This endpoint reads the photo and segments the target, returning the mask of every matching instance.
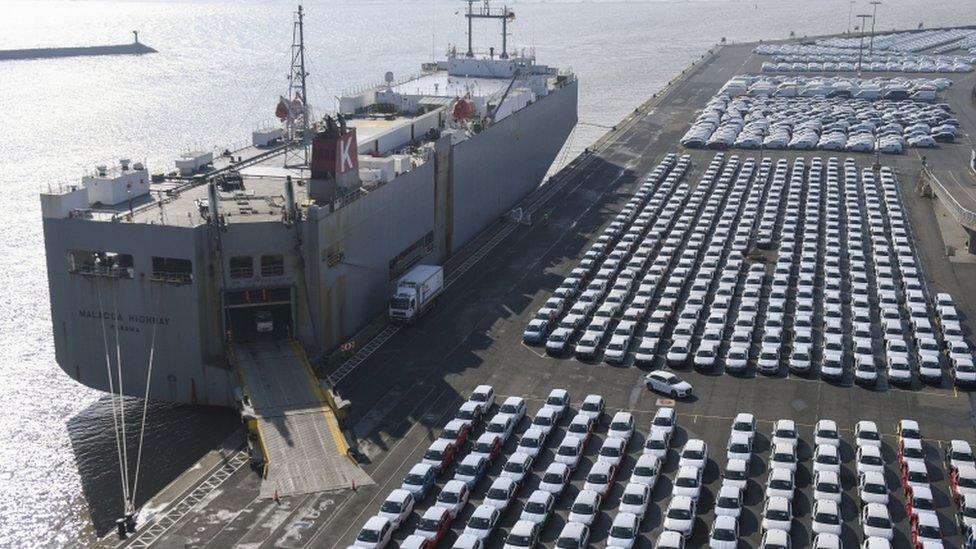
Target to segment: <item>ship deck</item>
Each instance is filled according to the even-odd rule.
[[[245,467],[238,470],[207,499],[158,537],[158,546],[345,547],[352,544],[360,526],[374,513],[477,384],[491,383],[500,397],[515,395],[525,398],[531,416],[552,388],[568,388],[575,408],[586,393],[603,394],[609,411],[628,410],[635,414],[637,430],[623,468],[632,468],[655,409],[670,403],[641,387],[639,368],[552,358],[520,341],[524,326],[649,171],[669,152],[685,152],[677,144],[695,114],[732,75],[757,71],[763,59],[751,54],[751,44],[724,47],[694,66],[605,137],[584,157],[576,160],[558,176],[544,210],[550,214],[550,223],[516,228],[497,241],[486,234],[447,267],[451,284],[436,308],[417,324],[400,330],[344,377],[337,389],[353,403],[351,420],[367,472],[377,484],[352,490],[305,495],[276,502],[259,498],[261,480]],[[679,374],[694,385],[696,397],[676,404],[679,429],[641,529],[640,547],[649,547],[660,531],[677,463],[676,449],[688,438],[703,438],[712,448],[705,472],[703,498],[690,547],[706,546],[731,419],[739,412],[755,412],[760,431],[742,520],[740,547],[759,547],[763,483],[767,466],[771,420],[795,418],[802,438],[793,537],[794,546],[810,546],[812,494],[812,425],[821,417],[833,418],[842,429],[844,547],[856,547],[860,540],[851,429],[859,419],[875,420],[883,431],[887,476],[892,495],[891,512],[898,525],[894,546],[906,547],[910,540],[897,473],[894,427],[902,417],[918,419],[925,437],[939,514],[948,547],[962,547],[947,475],[940,462],[942,443],[956,437],[974,442],[974,395],[955,390],[950,385],[874,390],[787,375],[769,378],[700,374],[689,369]],[[911,174],[919,172],[918,156],[881,157],[883,162],[896,168],[929,286],[951,292],[971,321],[976,313],[976,262],[947,257],[936,204],[913,193]],[[534,467],[534,474],[501,520],[501,532],[491,536],[488,547],[499,547],[562,437],[565,424],[557,429]],[[570,504],[584,482],[578,469],[541,536],[542,544],[551,546],[565,522]],[[624,483],[619,480],[593,526],[591,544],[603,545]],[[586,472],[608,428],[602,424],[590,442],[580,468]],[[467,505],[440,546],[450,547],[474,507]],[[691,151],[694,182],[715,152]],[[849,156],[822,151],[767,153],[774,158]],[[480,261],[461,275],[454,272],[467,257],[484,252]],[[395,535],[394,545],[414,529],[417,512]],[[961,114],[973,105],[954,105],[970,135],[976,127]],[[481,482],[471,499],[480,502],[489,483]],[[870,165],[873,155],[854,155],[860,166]],[[518,438],[514,435],[502,453],[510,455]],[[497,476],[503,460],[497,461],[488,476]],[[186,479],[187,493],[201,482]],[[426,509],[435,498],[429,495],[419,509]],[[731,151],[744,157],[754,151]],[[929,154],[930,165],[941,156]]]

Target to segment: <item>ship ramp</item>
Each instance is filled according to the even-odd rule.
[[[265,474],[261,489],[261,497],[287,496],[341,489],[372,484],[372,480],[350,457],[348,443],[338,424],[333,401],[321,388],[300,345],[293,341],[237,343],[234,348],[234,361],[251,404],[261,445],[265,454]]]

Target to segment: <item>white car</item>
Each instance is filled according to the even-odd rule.
[[[391,523],[394,530],[400,527],[412,513],[414,506],[414,499],[412,493],[406,490],[400,489],[394,489],[387,497],[381,505],[378,516],[387,518]]]
[[[354,545],[358,547],[372,549],[381,549],[387,545],[391,539],[394,528],[390,520],[385,517],[379,516],[372,516],[364,525],[358,534]]]
[[[859,476],[870,471],[884,473],[885,464],[881,452],[880,447],[876,446],[860,446],[856,452],[856,470]]]
[[[651,423],[651,432],[662,432],[666,433],[668,441],[672,438],[677,425],[676,410],[672,407],[661,407],[656,411]]]
[[[643,518],[651,497],[651,487],[647,485],[634,482],[630,482],[625,487],[618,507],[619,511],[633,514],[639,518]]]
[[[483,549],[484,545],[484,540],[480,539],[473,535],[467,535],[462,533],[455,541],[451,549]]]
[[[773,529],[764,531],[761,542],[760,549],[790,549],[792,548],[790,535],[788,531],[777,529]]]
[[[886,505],[875,503],[871,503],[863,507],[861,515],[861,523],[863,532],[865,537],[879,537],[891,541],[894,537],[893,525]]]
[[[881,435],[875,422],[862,420],[857,423],[855,429],[855,439],[857,447],[870,446],[876,447],[880,449],[881,445]]]
[[[685,539],[679,532],[664,530],[666,531],[661,532],[653,549],[685,549]]]
[[[567,434],[556,450],[554,458],[554,462],[565,464],[571,469],[575,469],[579,463],[583,450],[583,439],[573,435]]]
[[[568,517],[568,522],[575,522],[583,524],[587,526],[591,526],[594,520],[599,513],[599,509],[602,501],[600,494],[594,491],[585,489],[579,492],[571,507]]]
[[[780,419],[775,422],[773,427],[771,444],[775,447],[778,443],[787,443],[793,445],[798,444],[798,436],[795,421],[788,419]]]
[[[727,445],[727,460],[736,459],[741,459],[749,463],[752,453],[751,443],[752,439],[748,435],[733,431]]]
[[[902,468],[902,475],[901,479],[904,486],[913,489],[922,486],[930,486],[930,478],[928,474],[927,468],[924,462],[910,461],[904,464]],[[961,468],[956,471],[962,471],[965,469]]]
[[[512,417],[513,423],[517,425],[525,416],[527,407],[523,398],[515,396],[508,397],[500,406],[498,413],[495,417],[502,415],[507,415]]]
[[[448,509],[452,518],[456,518],[467,502],[469,497],[469,491],[468,486],[464,481],[458,480],[452,480],[447,482],[439,493],[437,497],[436,505]]]
[[[700,439],[689,439],[685,444],[682,450],[679,462],[679,468],[687,466],[691,466],[700,469],[705,469],[708,459],[708,448],[706,443]]]
[[[497,526],[502,512],[497,508],[490,505],[482,504],[475,508],[463,531],[463,535],[471,535],[483,541],[487,539]]]
[[[555,546],[561,549],[586,549],[589,545],[590,530],[588,526],[584,524],[575,522],[567,522],[563,527],[556,541]]]
[[[814,504],[812,516],[812,529],[814,533],[829,533],[837,535],[841,535],[843,523],[839,505],[836,501],[828,500],[817,500]]]
[[[839,473],[832,471],[822,471],[815,476],[814,483],[814,500],[828,500],[838,502],[842,502],[843,490]]]
[[[817,422],[814,430],[816,446],[827,445],[838,447],[840,446],[840,439],[838,427],[835,421],[827,419],[822,419]]]
[[[838,447],[830,445],[817,445],[815,451],[813,459],[813,466],[814,474],[824,471],[832,471],[840,474],[841,466],[841,462],[839,454]]]
[[[582,403],[579,411],[577,415],[583,415],[591,418],[595,423],[599,423],[603,413],[605,404],[602,396],[594,394],[590,394],[585,397]]]
[[[504,511],[513,500],[518,490],[519,485],[514,479],[503,477],[499,477],[494,480],[490,486],[484,498],[483,505],[485,505]]]
[[[558,415],[559,417],[563,417],[569,409],[570,403],[570,396],[568,391],[564,389],[553,389],[549,394],[543,407],[554,410]]]
[[[838,535],[829,533],[822,533],[815,536],[812,549],[843,549],[841,539]]]
[[[504,445],[511,435],[515,427],[515,421],[513,415],[498,413],[489,421],[482,436],[487,433],[498,435]]]
[[[723,474],[723,484],[728,484],[736,486],[745,491],[748,483],[749,473],[748,466],[744,460],[731,460],[727,462],[725,470]]]
[[[770,457],[770,468],[786,468],[795,473],[797,466],[797,448],[795,443],[781,442],[774,445]]]
[[[555,503],[555,497],[549,492],[540,490],[536,490],[528,498],[519,517],[519,521],[528,521],[536,523],[541,526],[545,524],[551,516]]]
[[[537,458],[542,449],[545,445],[546,435],[542,430],[536,427],[531,427],[524,432],[520,439],[515,452],[527,455],[533,458]]]
[[[587,474],[584,481],[583,488],[584,491],[593,491],[599,493],[602,498],[606,498],[613,485],[617,470],[617,466],[604,462],[595,462]]]
[[[670,442],[669,435],[670,431],[652,428],[645,441],[643,449],[643,454],[647,455],[651,455],[663,461],[667,458],[667,454]]]
[[[867,505],[873,503],[877,503],[883,505],[887,505],[889,500],[889,493],[883,473],[873,472],[867,472],[859,477],[858,488],[859,495],[862,505]]]
[[[700,495],[702,487],[702,477],[703,469],[688,465],[684,466],[680,466],[673,482],[672,493],[674,496],[681,495],[697,500]]]
[[[559,421],[560,417],[557,411],[552,408],[543,407],[537,412],[532,421],[532,428],[538,429],[543,432],[544,435],[547,439]]]
[[[503,549],[513,549],[532,548],[538,543],[538,539],[541,529],[539,525],[530,521],[518,521],[511,529],[505,539]]]
[[[606,542],[606,547],[618,547],[624,549],[629,549],[635,545],[637,537],[639,533],[639,520],[637,516],[631,513],[625,512],[618,512],[611,525]]]
[[[608,438],[615,438],[622,439],[625,444],[630,440],[634,430],[634,419],[632,413],[620,411],[616,413],[611,420],[607,435]]]
[[[569,481],[571,475],[571,471],[570,467],[563,463],[556,462],[549,465],[542,475],[538,489],[546,491],[557,497],[561,496]]]
[[[792,519],[792,507],[790,501],[785,498],[779,497],[767,498],[764,508],[762,518],[762,528],[764,531],[775,530],[782,530],[787,532],[791,529]]]
[[[739,535],[737,518],[725,515],[715,516],[709,538],[709,549],[736,549],[738,545],[738,539]]]
[[[530,473],[533,465],[533,459],[531,455],[520,453],[514,453],[509,458],[504,465],[499,476],[501,478],[510,478],[519,484],[523,482]]]
[[[955,439],[950,441],[945,450],[945,460],[947,467],[950,471],[954,470],[964,464],[972,465],[976,466],[976,459],[968,441]]]
[[[769,471],[767,479],[765,492],[766,498],[779,497],[792,501],[796,489],[794,474],[792,471],[786,468],[774,468]]]
[[[400,549],[429,549],[431,542],[429,539],[422,535],[414,533],[406,537],[399,545]]]
[[[756,431],[756,423],[755,416],[750,413],[738,413],[732,423],[731,429],[733,434],[739,434],[747,436],[750,440],[750,444],[754,438]]]
[[[663,526],[665,530],[679,533],[685,538],[690,537],[694,527],[696,512],[696,500],[686,496],[676,495],[670,499],[670,503],[666,512]]]
[[[731,484],[725,483],[721,487],[715,499],[715,514],[718,516],[728,516],[736,518],[740,516],[743,504],[743,490],[737,486]]]
[[[654,455],[645,453],[638,458],[630,478],[630,482],[645,485],[652,489],[656,483],[660,472],[662,460]]]
[[[645,384],[649,389],[677,398],[685,398],[691,396],[692,392],[692,386],[687,382],[682,380],[672,373],[660,370],[656,370],[645,375],[644,378]]]

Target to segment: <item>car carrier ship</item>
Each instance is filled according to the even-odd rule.
[[[577,81],[573,73],[538,63],[532,52],[510,50],[507,29],[513,11],[468,4],[468,50],[451,49],[443,61],[423,64],[421,74],[398,80],[389,72],[381,85],[339,98],[338,112],[316,120],[306,102],[302,14],[297,12],[289,93],[277,104],[281,125],[253,132],[251,147],[236,151],[186,153],[176,160],[176,172],[152,176],[149,166],[123,159],[116,166],[99,166],[78,185],[48,189],[41,197],[57,364],[76,381],[99,390],[177,402],[231,406],[242,397],[232,349],[239,343],[256,340],[293,340],[312,358],[336,349],[385,310],[395,282],[417,264],[440,265],[541,183],[577,121]],[[470,21],[477,18],[497,20],[504,27],[502,47],[478,54],[471,45]]]

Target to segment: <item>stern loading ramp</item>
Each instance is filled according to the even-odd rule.
[[[262,483],[260,497],[288,496],[340,489],[371,484],[372,480],[348,455],[349,448],[328,397],[320,388],[302,349],[295,341],[281,341],[235,344],[234,360],[252,407],[266,461],[266,474]]]

